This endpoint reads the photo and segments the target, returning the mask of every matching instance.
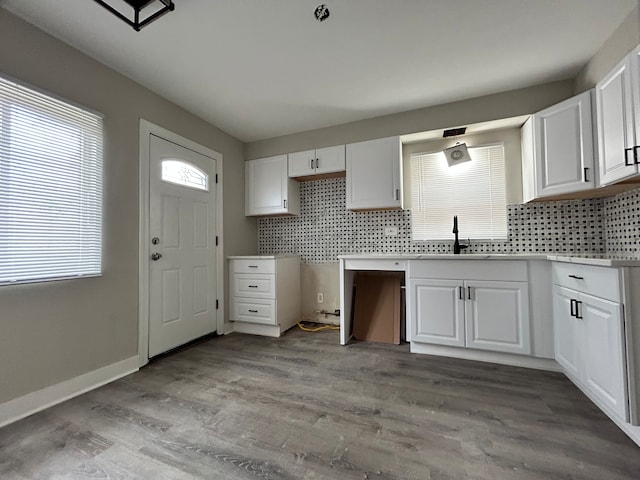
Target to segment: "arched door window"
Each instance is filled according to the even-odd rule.
[[[192,165],[181,160],[173,159],[166,159],[162,161],[162,180],[166,182],[172,183],[200,190],[208,191],[208,177],[207,173]]]

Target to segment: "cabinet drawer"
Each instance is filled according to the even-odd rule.
[[[271,274],[254,275],[248,274],[237,274],[233,274],[233,295],[237,297],[242,297],[265,298],[275,299],[275,275]]]
[[[466,259],[462,260],[409,260],[409,278],[447,279],[514,281],[520,281],[524,282],[528,280],[527,267],[527,262],[520,260],[486,260]]]
[[[276,325],[275,310],[275,300],[263,299],[265,300],[257,300],[238,298],[233,298],[231,305],[231,320],[270,325]]]
[[[367,270],[378,271],[376,270],[385,271],[406,271],[406,260],[388,259],[345,259],[344,264],[344,268],[347,270],[362,270],[369,271]]]
[[[271,274],[275,273],[275,260],[271,259],[232,259],[230,269],[234,273],[264,273]]]
[[[566,263],[554,262],[553,267],[553,278],[554,284],[616,302],[621,302],[621,297],[619,275],[618,269],[614,268],[581,265]]]

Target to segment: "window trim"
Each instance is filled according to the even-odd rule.
[[[55,101],[60,102],[94,116],[100,120],[102,126],[101,131],[101,144],[102,148],[101,157],[101,166],[100,173],[101,177],[100,200],[101,245],[100,258],[100,271],[95,273],[82,273],[69,275],[51,276],[45,276],[25,279],[0,281],[0,288],[9,286],[20,285],[46,283],[58,281],[66,281],[100,277],[104,275],[104,164],[104,124],[105,114],[97,110],[35,85],[0,71],[0,80],[15,84],[19,87],[30,90],[37,94],[45,96]]]
[[[509,206],[507,191],[507,170],[506,142],[497,140],[476,145],[468,145],[469,150],[480,148],[488,148],[501,146],[503,149],[504,171],[505,209]],[[411,169],[413,168],[412,162],[414,157],[424,156],[437,154],[443,152],[442,148],[432,150],[413,152],[409,153],[409,174],[408,178],[410,185],[411,193],[415,186],[411,181],[412,173]],[[504,236],[490,238],[480,237],[476,237],[468,238],[472,242],[480,243],[495,242],[504,242],[508,240],[509,236],[508,216],[507,215],[505,232]],[[440,238],[422,239],[417,239],[413,238],[413,212],[414,206],[412,200],[409,209],[412,215],[411,226],[411,242],[418,244],[436,243],[449,242],[449,239]],[[453,233],[450,238],[453,240]],[[460,238],[466,241],[466,238]],[[463,137],[460,141],[464,141]]]

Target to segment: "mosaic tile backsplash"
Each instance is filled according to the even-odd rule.
[[[451,253],[453,241],[426,241],[416,242],[411,240],[410,210],[397,211],[353,212],[346,210],[345,178],[300,183],[301,213],[298,217],[267,217],[259,219],[259,254],[292,253],[300,254],[303,262],[311,264],[337,262],[337,255],[363,253]],[[638,235],[640,212],[640,188],[632,191],[605,199],[579,200],[508,205],[508,239],[500,242],[472,242],[468,253],[589,253],[628,256],[640,255],[638,247]],[[384,236],[384,227],[393,226],[398,228],[398,236]]]

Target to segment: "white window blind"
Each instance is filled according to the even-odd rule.
[[[430,240],[453,239],[453,216],[458,215],[460,239],[506,239],[507,234],[505,183],[505,165],[503,144],[468,149],[472,161],[449,167],[443,152],[415,155],[411,155],[411,180],[412,200],[411,215],[413,240]]]
[[[101,274],[102,225],[102,117],[6,79],[0,77],[0,284],[58,279],[82,276],[94,276]]]

